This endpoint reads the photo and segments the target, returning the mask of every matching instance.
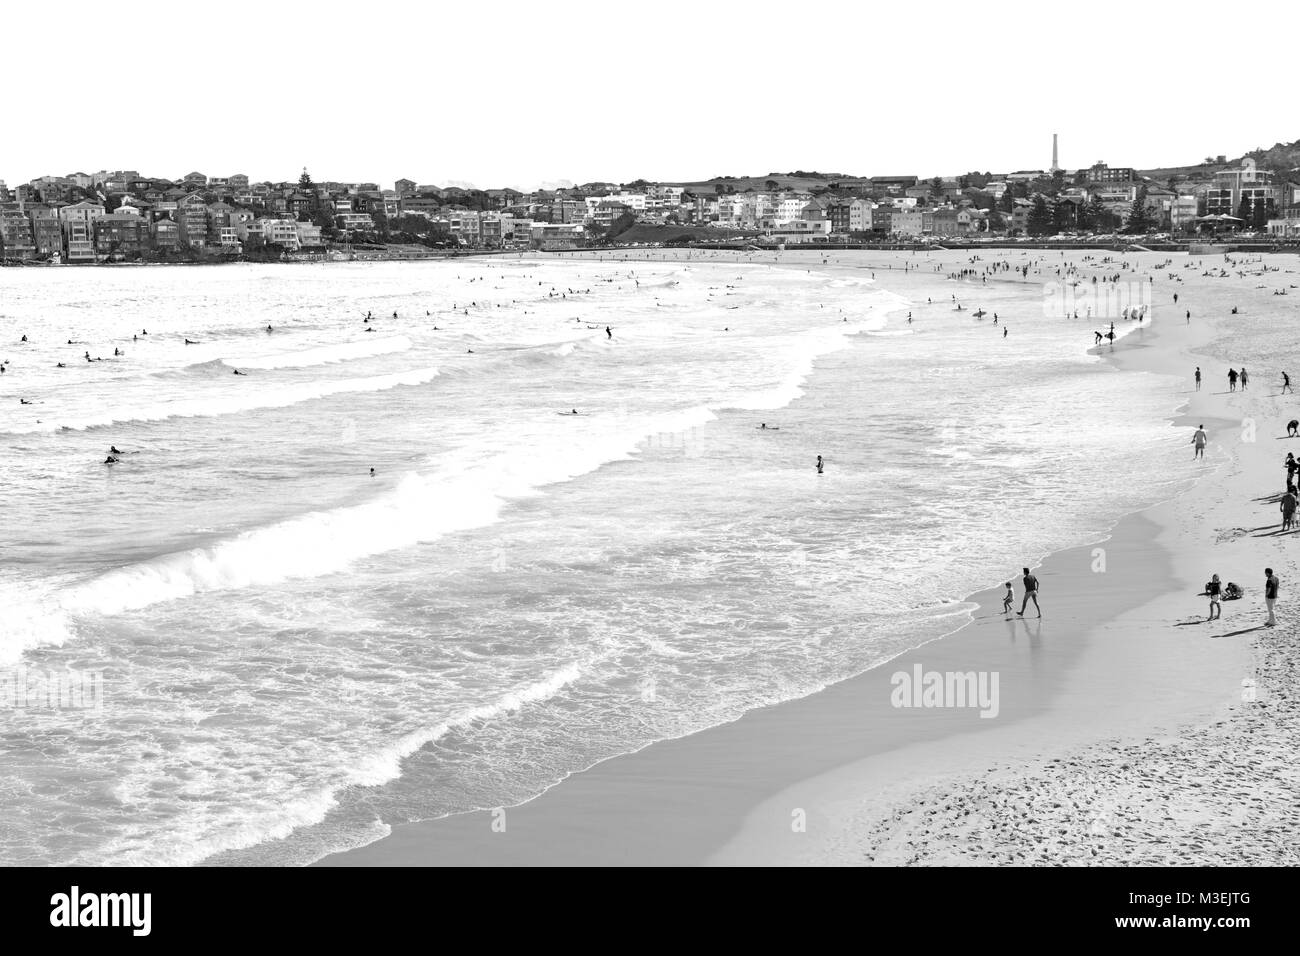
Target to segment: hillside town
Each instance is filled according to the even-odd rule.
[[[1161,179],[1100,161],[1075,171],[1058,167],[1054,142],[1051,168],[924,179],[914,175],[855,177],[798,172],[745,179],[726,177],[695,183],[595,183],[530,191],[441,187],[401,178],[388,190],[375,183],[315,182],[305,168],[296,182],[253,182],[248,175],[211,176],[195,171],[176,179],[145,176],[133,169],[48,175],[9,188],[0,179],[0,258],[7,264],[260,260],[435,254],[445,250],[569,249],[606,244],[687,244],[738,239],[759,244],[953,241],[1021,237],[1055,239],[1123,233],[1161,238],[1229,233],[1284,242],[1300,240],[1300,170],[1267,169],[1248,157],[1234,163],[1209,157],[1194,171]]]

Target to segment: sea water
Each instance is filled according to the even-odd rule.
[[[0,674],[99,675],[103,700],[94,709],[15,702],[0,710],[0,864],[304,863],[378,838],[396,823],[523,801],[597,761],[737,718],[749,709],[814,692],[954,629],[970,616],[964,597],[1049,552],[1102,533],[1119,514],[1166,497],[1186,448],[1167,426],[1174,404],[1167,380],[1117,371],[1086,351],[1092,330],[1047,317],[1022,287],[953,288],[1003,311],[1009,338],[953,308],[883,292],[865,263],[790,256],[652,262],[506,257],[414,263],[5,270],[0,275],[0,435],[7,461],[0,557]]]

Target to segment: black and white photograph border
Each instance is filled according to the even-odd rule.
[[[0,151],[0,434],[8,462],[0,559],[0,877],[43,867],[42,926],[165,936],[181,910],[150,895],[151,872],[200,881],[296,869],[286,892],[399,867],[893,867],[919,882],[975,866],[1006,881],[1051,868],[1031,893],[1120,870],[1129,882],[1095,893],[1088,917],[1108,928],[1250,928],[1250,873],[1300,863],[1295,518],[1300,420],[1290,378],[1300,370],[1300,153],[1290,61],[1264,48],[1239,50],[1207,73],[1203,15],[1166,4],[1095,3],[1086,11],[1004,0],[970,7],[679,3],[644,8],[580,2],[433,7],[384,0],[347,10],[231,1],[217,16],[145,0],[115,29],[98,8],[73,0],[59,21],[96,23],[70,69],[48,11],[28,3],[4,11],[6,75],[43,77],[28,93],[10,87]],[[153,81],[148,20],[214,56],[190,83]],[[1075,36],[1100,21],[1123,25],[1108,41],[1046,56],[1028,38]],[[1265,0],[1251,20],[1287,24],[1289,7]],[[94,81],[111,60],[120,97]]]

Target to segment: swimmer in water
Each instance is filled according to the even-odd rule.
[[[110,464],[117,463],[119,459],[117,457],[110,455],[105,459],[104,464]]]
[[[234,375],[244,375],[247,373],[242,372],[238,369],[234,369],[233,372]]]
[[[271,324],[268,324],[266,328],[266,332],[270,333],[273,332],[273,328]]]
[[[112,455],[119,455],[124,454],[114,446],[116,445],[111,445],[109,452]]]
[[[196,344],[200,344],[198,341],[190,340],[187,337],[184,341],[185,345]]]
[[[374,467],[369,468],[369,473],[371,477],[375,477],[376,475],[376,471]]]

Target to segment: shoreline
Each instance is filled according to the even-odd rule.
[[[1153,545],[1170,530],[1150,514],[1175,505],[1186,493],[1120,518],[1096,541],[1047,555],[1037,569],[1050,613],[1042,625],[1018,619],[1000,623],[1001,585],[972,595],[973,619],[956,630],[861,674],[806,697],[747,712],[734,722],[609,758],[505,812],[512,839],[493,831],[491,810],[401,825],[380,841],[324,858],[315,865],[659,864],[806,862],[809,845],[821,847],[812,857],[826,859],[826,840],[844,814],[845,788],[882,798],[878,783],[886,759],[909,767],[904,779],[885,788],[893,797],[977,762],[1062,751],[1098,739],[1104,727],[1117,734],[1140,721],[1149,735],[1188,719],[1207,720],[1237,685],[1248,662],[1241,646],[1224,641],[1166,671],[1153,707],[1149,675],[1177,652],[1176,637],[1150,643],[1143,668],[1133,669],[1122,636],[1151,602],[1150,595],[1178,595],[1183,584],[1171,544]],[[902,710],[889,706],[889,676],[919,664],[928,670],[996,670],[1006,695],[998,720],[984,721],[966,710]],[[1104,345],[1100,351],[1121,369],[1146,370],[1128,356],[1146,351],[1157,334],[1149,327],[1122,336],[1123,349]],[[1105,544],[1111,568],[1128,566],[1129,573],[1089,574],[1096,544]],[[791,812],[804,812],[807,826],[791,844]],[[1100,720],[1097,700],[1107,701]]]

